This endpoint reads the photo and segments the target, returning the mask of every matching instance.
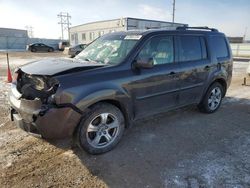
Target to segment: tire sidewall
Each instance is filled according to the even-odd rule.
[[[206,93],[206,94],[202,102],[202,104],[201,104],[205,111],[205,112],[209,113],[213,113],[217,111],[220,108],[222,101],[224,90],[221,84],[217,82],[215,82],[215,83],[211,85]],[[210,109],[208,104],[208,100],[213,89],[215,88],[218,87],[221,91],[221,99],[219,104],[216,109],[212,110]]]
[[[54,51],[53,48],[49,48],[48,51],[49,52],[53,52]]]
[[[31,51],[32,52],[37,52],[37,49],[36,48],[32,48]]]
[[[116,106],[106,103],[102,103],[92,107],[88,113],[83,117],[78,127],[76,136],[77,142],[77,143],[80,147],[86,151],[91,154],[99,154],[107,152],[114,148],[119,142],[121,140],[125,127],[124,117],[122,113]],[[88,126],[93,119],[98,115],[102,113],[110,113],[114,115],[117,119],[119,123],[119,131],[117,136],[114,141],[107,146],[102,148],[96,148],[89,144],[87,140],[86,134]]]

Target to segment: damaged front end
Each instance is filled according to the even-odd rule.
[[[79,112],[77,112],[68,105],[56,104],[54,97],[59,87],[59,83],[57,79],[52,76],[38,75],[27,74],[20,69],[16,70],[16,80],[12,84],[11,90],[9,94],[9,100],[11,107],[11,119],[15,122],[17,126],[28,132],[39,134],[46,138],[62,138],[67,137],[72,135],[75,127],[78,123],[80,119],[81,115]]]
[[[18,91],[22,94],[22,98],[24,98],[28,100],[33,100],[37,98],[39,98],[40,99],[42,103],[47,103],[50,96],[54,94],[55,94],[56,91],[59,85],[59,83],[55,78],[41,75],[33,75],[27,74],[23,72],[20,69],[16,71],[17,75],[16,86]]]

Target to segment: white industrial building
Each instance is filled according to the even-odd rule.
[[[139,30],[152,29],[158,29],[162,28],[170,30],[170,29],[174,29],[179,26],[187,26],[187,24],[175,23],[162,21],[152,20],[133,18],[127,17],[125,18],[115,19],[111,20],[99,21],[75,26],[70,28],[69,32],[70,34],[70,44],[73,45],[82,43],[83,44],[87,44],[91,42],[95,39],[103,35],[104,34],[113,32],[118,31]]]

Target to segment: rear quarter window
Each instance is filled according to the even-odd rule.
[[[227,43],[225,37],[221,36],[212,36],[211,39],[211,43],[212,49],[214,52],[216,57],[219,58],[224,58],[229,56],[228,48]]]

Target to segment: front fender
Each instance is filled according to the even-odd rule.
[[[82,97],[75,105],[78,108],[84,112],[87,109],[91,106],[99,102],[104,102],[102,101],[108,102],[110,101],[111,103],[114,102],[119,104],[120,109],[123,113],[126,119],[127,125],[128,126],[129,126],[131,121],[133,118],[133,113],[134,115],[132,103],[130,97],[125,91],[116,89],[102,89],[91,93],[87,95]]]
[[[99,101],[108,100],[116,100],[121,98],[125,96],[120,92],[116,90],[110,89],[101,89],[103,90],[96,91],[85,96],[82,96],[80,100],[75,103],[77,104],[75,104],[79,109],[83,110],[96,103]]]

